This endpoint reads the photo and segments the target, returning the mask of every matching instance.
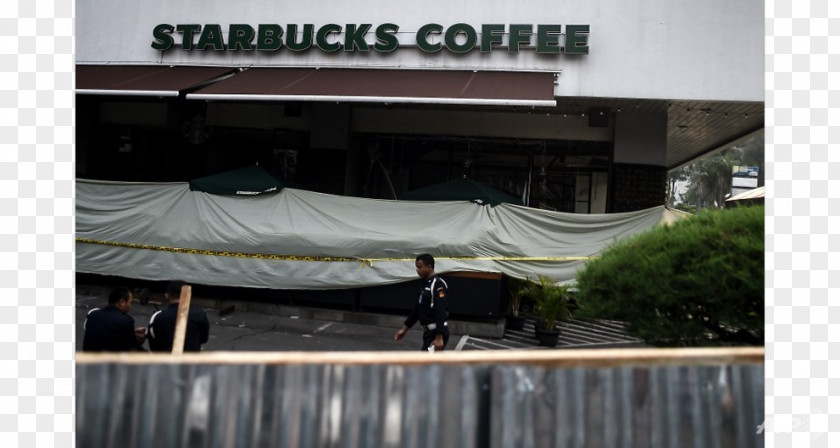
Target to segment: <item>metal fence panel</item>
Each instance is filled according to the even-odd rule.
[[[492,400],[490,430],[492,448],[581,447],[763,447],[763,435],[756,435],[756,428],[764,419],[763,365],[722,365],[718,366],[685,366],[549,369],[529,366],[501,366],[492,370]]]
[[[488,380],[487,369],[467,366],[429,366],[413,368],[390,365],[345,366],[341,365],[200,365],[178,364],[127,365],[121,364],[87,364],[77,366],[77,446],[89,448],[112,447],[257,447],[278,446],[301,447],[484,447],[488,441],[479,433],[484,425],[476,425],[490,414],[484,404]]]
[[[549,367],[509,364],[433,364],[411,365],[387,364],[244,364],[180,363],[142,364],[112,362],[76,364],[76,441],[78,447],[237,448],[264,447],[458,447],[525,448],[536,447],[763,447],[763,434],[755,434],[764,417],[762,364],[617,366],[613,367]]]

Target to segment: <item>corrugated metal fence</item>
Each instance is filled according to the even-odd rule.
[[[86,448],[111,447],[450,447],[763,447],[763,435],[755,432],[764,419],[763,352],[740,352],[733,356],[704,350],[703,356],[655,357],[616,360],[616,353],[629,351],[599,350],[552,353],[548,351],[501,355],[496,353],[435,355],[411,354],[400,355],[350,354],[296,361],[283,356],[232,354],[226,359],[197,355],[178,358],[78,355],[76,377],[76,446]]]

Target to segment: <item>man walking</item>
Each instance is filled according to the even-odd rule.
[[[415,266],[418,276],[424,280],[417,303],[411,313],[406,319],[402,328],[395,333],[394,340],[398,341],[402,340],[409,328],[419,321],[423,329],[423,345],[421,350],[438,351],[443,350],[449,339],[450,335],[447,322],[448,312],[448,287],[445,281],[435,274],[435,262],[433,256],[429,254],[420,254],[415,261]]]

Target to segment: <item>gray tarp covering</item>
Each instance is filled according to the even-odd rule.
[[[457,271],[499,272],[519,278],[545,275],[557,281],[571,281],[589,257],[595,256],[614,241],[646,230],[674,218],[673,212],[661,206],[636,212],[595,215],[561,213],[505,204],[494,207],[466,202],[431,202],[378,200],[330,195],[287,188],[275,195],[248,197],[219,196],[190,190],[188,183],[132,183],[76,180],[76,272],[152,280],[181,279],[198,284],[285,289],[340,289],[381,285],[416,279],[414,257],[426,251],[436,256],[438,273]]]

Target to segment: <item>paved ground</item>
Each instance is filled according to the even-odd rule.
[[[343,319],[331,319],[329,310],[316,311],[287,307],[278,307],[270,312],[242,311],[242,307],[226,314],[212,307],[203,306],[211,323],[210,340],[202,349],[213,351],[380,351],[419,350],[422,342],[420,330],[416,325],[400,343],[393,341],[393,333],[400,328],[404,315],[376,315],[359,321],[375,322],[375,324],[347,322]],[[621,323],[608,321],[573,321],[563,323],[558,348],[632,347],[641,346],[641,342],[626,335]],[[477,337],[467,334],[452,332],[447,349],[456,350],[545,349],[538,346],[533,329],[533,319],[531,315],[522,331],[505,330],[502,338]],[[97,285],[76,285],[76,347],[80,349],[84,334],[83,325],[87,312],[92,308],[105,306],[109,288]],[[163,307],[158,296],[146,305],[141,305],[136,299],[130,313],[138,326],[146,326],[158,306]],[[312,317],[320,315],[327,318]]]
[[[391,327],[350,323],[307,318],[292,314],[278,314],[236,311],[220,316],[219,310],[204,307],[211,325],[209,342],[203,346],[203,350],[254,351],[338,351],[397,350],[420,349],[420,333],[415,327],[400,344],[393,341],[393,334],[400,326]],[[87,313],[90,309],[105,306],[108,289],[96,286],[77,285],[76,302],[76,345],[79,350],[84,335],[83,324]],[[159,304],[154,302],[144,305],[135,300],[130,314],[138,326],[146,326]]]

